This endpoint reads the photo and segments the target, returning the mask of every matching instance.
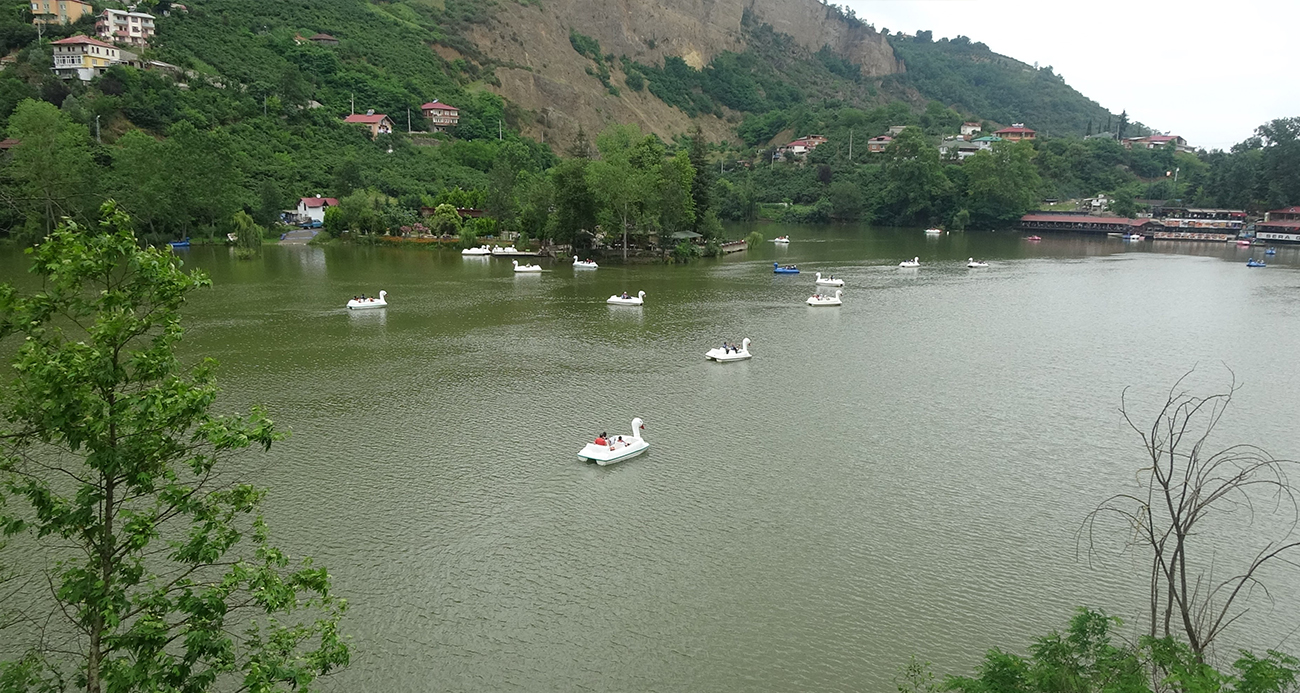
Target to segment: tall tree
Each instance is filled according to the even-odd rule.
[[[587,168],[592,191],[600,204],[598,215],[604,227],[621,228],[623,259],[627,257],[628,237],[632,227],[640,224],[648,206],[649,198],[656,189],[655,182],[659,175],[658,167],[662,160],[662,147],[652,144],[653,137],[643,137],[637,125],[611,125],[597,139],[597,148],[602,157]]]
[[[943,172],[937,148],[929,144],[923,132],[918,127],[907,127],[892,141],[886,153],[888,158],[882,167],[881,176],[883,184],[877,196],[877,215],[887,223],[906,225],[936,221],[949,206],[954,187]]]
[[[89,133],[84,126],[71,122],[67,116],[52,104],[28,99],[21,102],[9,120],[9,136],[21,141],[13,150],[6,172],[17,194],[16,205],[27,213],[42,235],[51,231],[61,216],[79,217],[83,209],[93,208],[96,191],[94,187],[94,165],[89,149]]]
[[[1025,142],[1018,143],[1000,142],[994,144],[991,150],[979,152],[967,159],[962,165],[966,178],[964,206],[970,212],[970,224],[975,228],[989,229],[1013,222],[1035,206],[1040,198],[1041,181],[1033,162],[1034,151],[1031,143]]]
[[[35,248],[33,271],[44,279],[43,290],[25,297],[8,285],[0,286],[0,338],[13,339],[13,382],[4,393],[0,422],[1,525],[7,533],[25,532],[48,569],[50,619],[30,657],[0,664],[0,679],[20,690],[45,690],[73,680],[87,691],[204,691],[228,684],[255,692],[298,688],[348,662],[348,647],[337,629],[346,604],[331,593],[328,572],[306,560],[291,569],[289,558],[272,544],[258,508],[266,491],[234,480],[238,474],[229,457],[254,446],[267,449],[282,436],[261,408],[244,415],[220,416],[211,411],[218,392],[210,359],[185,369],[175,354],[181,335],[180,308],[191,292],[210,283],[201,272],[183,273],[168,251],[139,247],[126,215],[107,202],[95,232],[67,222]]]
[[[585,158],[564,159],[550,174],[554,191],[555,221],[556,227],[555,240],[560,243],[568,243],[576,245],[589,245],[586,240],[597,224],[597,203],[589,181],[590,162]]]
[[[698,124],[692,134],[689,161],[694,170],[691,182],[691,195],[695,215],[691,231],[707,236],[704,232],[710,228],[703,224],[708,212],[713,209],[712,196],[715,178],[714,172],[708,161],[707,143]]]

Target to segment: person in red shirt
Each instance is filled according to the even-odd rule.
[[[607,441],[604,433],[603,432],[595,438],[594,444],[603,446],[607,444]]]

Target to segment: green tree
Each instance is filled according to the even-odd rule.
[[[65,113],[49,103],[27,99],[20,103],[9,119],[9,136],[21,141],[12,151],[6,172],[21,199],[20,206],[43,234],[51,232],[60,216],[80,217],[82,210],[93,204],[95,192],[93,185],[94,164],[89,149],[89,134],[84,126],[71,122]]]
[[[430,232],[438,236],[459,236],[462,231],[461,219],[455,207],[445,203],[437,206],[429,221]]]
[[[349,651],[337,628],[346,604],[331,593],[329,573],[307,560],[292,568],[288,556],[272,545],[259,508],[266,491],[235,480],[229,457],[251,447],[267,449],[282,436],[260,408],[245,415],[223,416],[211,412],[217,393],[210,359],[186,369],[174,353],[182,336],[180,309],[190,292],[209,283],[201,272],[183,273],[168,251],[139,247],[126,216],[108,202],[95,233],[68,222],[35,248],[33,271],[44,279],[42,291],[24,297],[8,284],[0,288],[0,337],[14,340],[14,381],[5,390],[0,420],[4,506],[0,521],[7,533],[26,532],[47,564],[53,587],[50,627],[69,643],[58,651],[0,664],[0,678],[19,691],[72,680],[89,692],[142,690],[205,691],[229,681],[249,690],[286,690],[307,687],[314,678],[348,663]]]
[[[238,248],[250,251],[258,249],[262,244],[263,229],[251,216],[242,210],[235,213],[231,220],[232,232],[236,237],[235,243]]]
[[[325,209],[323,217],[323,228],[331,237],[338,238],[347,228],[342,209],[338,206],[330,206]]]
[[[920,128],[907,127],[892,141],[886,153],[887,159],[882,168],[882,185],[877,200],[877,216],[889,223],[905,225],[930,223],[940,218],[949,206],[953,191],[952,183],[944,175],[937,148],[929,144]]]
[[[563,160],[552,172],[551,177],[553,183],[555,212],[554,216],[556,231],[554,237],[557,242],[583,246],[588,245],[584,241],[596,227],[597,202],[590,183],[588,173],[591,163],[587,158],[577,157]]]
[[[1041,180],[1033,161],[1034,150],[1029,142],[1016,143],[998,142],[989,150],[979,152],[965,160],[962,167],[966,175],[964,207],[969,211],[970,226],[980,229],[989,229],[1012,223],[1037,205],[1040,196]]]
[[[713,209],[714,172],[708,161],[707,145],[701,128],[697,125],[691,138],[689,154],[689,162],[693,169],[690,192],[695,218],[691,230],[705,236],[707,240],[710,236],[704,233],[706,229],[703,223],[706,214]]]
[[[657,150],[648,142],[654,137],[642,137],[639,127],[632,125],[611,125],[597,139],[597,148],[601,155],[600,159],[591,163],[587,169],[590,186],[601,206],[599,213],[603,227],[621,229],[622,237],[623,259],[627,258],[628,236],[633,227],[640,225],[656,187],[655,182],[659,175],[658,167],[662,162],[662,147]]]

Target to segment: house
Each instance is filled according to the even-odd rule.
[[[881,135],[868,140],[868,153],[881,153],[885,152],[893,138],[888,135]]]
[[[299,223],[305,223],[314,224],[319,223],[323,224],[326,208],[340,205],[338,199],[318,196],[300,198],[296,211]]]
[[[103,40],[147,49],[149,39],[155,35],[154,16],[146,13],[113,9],[105,9],[96,19],[96,34]]]
[[[318,33],[306,39],[318,45],[329,46],[335,46],[339,45],[339,40],[331,35],[323,33]]]
[[[52,42],[53,52],[53,65],[51,69],[62,79],[78,78],[84,81],[88,81],[101,74],[109,67],[121,62],[121,51],[117,47],[84,35],[78,35]]]
[[[1025,127],[1023,123],[1015,123],[1010,127],[999,130],[992,134],[1005,140],[1013,142],[1019,142],[1023,140],[1034,140],[1036,137],[1036,131]]]
[[[939,146],[939,151],[942,158],[951,159],[963,160],[986,148],[981,143],[975,142],[969,142],[959,137],[955,137],[944,140]]]
[[[377,137],[381,134],[391,134],[394,130],[394,123],[386,114],[376,114],[373,110],[369,110],[366,114],[352,114],[345,118],[344,122],[364,125],[368,127],[371,133],[372,139]]]
[[[1270,241],[1296,243],[1300,243],[1300,206],[1292,206],[1266,212],[1264,221],[1255,223],[1255,235],[1257,239]]]
[[[1131,138],[1124,138],[1123,143],[1126,149],[1132,150],[1135,146],[1140,149],[1157,149],[1172,144],[1178,152],[1191,153],[1193,150],[1181,136],[1167,135],[1150,135],[1145,137]]]
[[[436,132],[441,131],[448,127],[453,127],[457,125],[459,119],[458,108],[442,103],[436,99],[422,105],[421,109],[425,117],[430,121],[431,129]]]
[[[782,157],[791,156],[802,156],[813,150],[818,146],[827,142],[827,138],[819,135],[810,135],[797,139],[777,149],[777,153]]]
[[[969,140],[976,135],[982,133],[982,127],[980,123],[974,122],[964,122],[960,128],[960,134],[963,139]]]
[[[986,137],[975,138],[971,143],[978,145],[979,149],[986,150],[990,150],[995,143],[1004,141],[1001,137],[993,136],[984,136]]]
[[[59,24],[64,25],[76,22],[84,15],[93,14],[93,8],[90,3],[73,0],[31,0],[30,7],[33,18],[32,24]]]

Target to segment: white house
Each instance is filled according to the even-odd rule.
[[[98,36],[104,40],[147,49],[149,39],[155,35],[155,17],[147,13],[112,9],[106,9],[97,17],[96,29]]]
[[[337,198],[322,197],[318,195],[314,197],[304,197],[300,199],[296,212],[300,221],[309,221],[314,223],[318,222],[323,224],[326,208],[339,205]]]

